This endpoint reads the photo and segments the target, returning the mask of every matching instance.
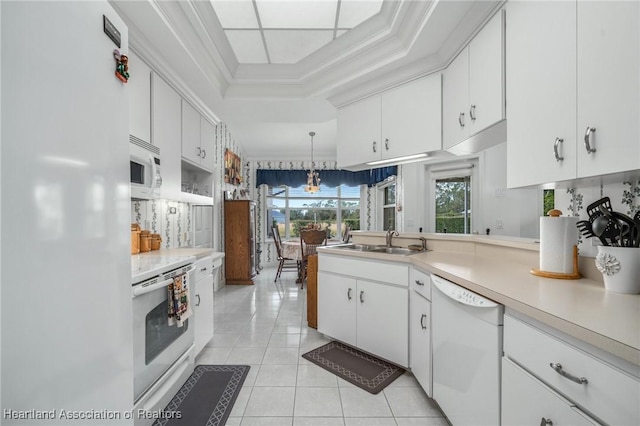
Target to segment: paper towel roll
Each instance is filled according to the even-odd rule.
[[[578,243],[578,231],[576,225],[579,218],[573,217],[553,217],[540,217],[540,270],[550,272],[569,274],[574,272],[573,257],[573,247]]]

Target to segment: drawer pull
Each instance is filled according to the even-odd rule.
[[[351,291],[353,290],[350,288],[348,288],[347,294],[348,300],[352,300]]]
[[[420,286],[424,286],[425,285],[423,281],[417,280],[415,280],[415,283]]]
[[[551,419],[547,419],[543,417],[542,417],[541,421],[540,426],[552,426],[553,424],[552,420]]]
[[[587,384],[588,380],[584,377],[577,377],[570,374],[564,371],[562,365],[559,363],[550,363],[550,367],[556,371],[559,374],[576,383],[581,384]]]
[[[363,303],[364,303],[364,299],[363,297],[364,291],[360,291],[360,302]]]

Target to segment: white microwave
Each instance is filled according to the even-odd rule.
[[[151,199],[160,198],[160,190],[162,183],[160,164],[160,152],[159,148],[131,135],[130,138],[130,173],[131,199]]]

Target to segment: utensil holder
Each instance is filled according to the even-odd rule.
[[[598,252],[595,261],[597,269],[603,274],[604,285],[606,290],[618,293],[631,294],[640,294],[640,248],[634,247],[623,247],[597,246]]]

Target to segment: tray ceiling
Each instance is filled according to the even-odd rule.
[[[504,2],[500,0],[286,0],[109,0],[129,26],[130,47],[209,119],[226,122],[234,138],[243,148],[249,158],[305,158],[309,156],[308,131],[317,131],[315,150],[318,158],[335,159],[336,107],[418,77],[442,70]]]
[[[248,64],[293,64],[301,60],[381,11],[382,1],[360,0],[289,1],[277,0],[210,0],[221,27],[239,63]]]

